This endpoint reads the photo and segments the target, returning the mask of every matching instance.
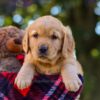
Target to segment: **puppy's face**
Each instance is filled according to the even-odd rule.
[[[24,33],[24,31],[16,27],[12,26],[7,26],[9,27],[5,27],[5,28],[7,32],[8,40],[6,41],[6,45],[9,51],[11,52],[18,53],[22,52],[22,40]]]
[[[21,43],[24,32],[23,30],[17,28],[17,27],[12,26],[8,26],[6,27],[0,28],[0,45],[1,51],[7,52],[8,51],[12,52],[13,54],[13,52],[16,53],[23,51],[22,50],[22,41]]]
[[[57,56],[60,51],[61,51],[62,37],[60,33],[61,32],[56,29],[50,26],[51,27],[42,26],[42,27],[44,28],[40,28],[41,26],[39,25],[40,26],[36,26],[38,27],[34,29],[29,35],[30,41],[29,39],[31,52],[33,56],[36,60],[39,60],[43,62],[47,61],[45,62],[50,61],[56,59]]]
[[[65,36],[64,32],[64,28],[60,21],[59,21],[56,19],[50,16],[46,16],[48,17],[44,17],[40,18],[37,20],[29,27],[28,28],[26,32],[27,32],[23,41],[23,46],[25,51],[28,52],[30,49],[30,53],[31,52],[34,59],[38,61],[45,62],[43,63],[48,63],[52,61],[57,60],[60,56],[64,55],[62,53],[68,50],[67,49],[66,45],[68,44],[64,44],[65,39],[64,38],[68,36]],[[68,40],[65,42],[68,42],[69,38]],[[66,50],[63,49],[65,49],[66,47]]]

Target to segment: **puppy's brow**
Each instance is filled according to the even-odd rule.
[[[61,38],[61,36],[58,31],[51,31],[51,35],[55,35],[59,38]]]
[[[37,32],[34,30],[33,29],[30,33],[30,35],[32,35]]]

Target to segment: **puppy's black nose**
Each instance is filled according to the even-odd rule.
[[[40,45],[39,52],[41,55],[46,55],[47,53],[48,47],[44,45],[42,45],[41,47]]]
[[[15,44],[21,45],[22,42],[21,39],[15,38],[17,39],[14,39]]]

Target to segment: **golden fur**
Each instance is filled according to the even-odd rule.
[[[74,55],[75,43],[72,34],[71,30],[68,26],[66,27],[57,19],[51,16],[44,16],[37,19],[37,20],[26,29],[26,33],[23,40],[23,48],[26,54],[24,63],[15,80],[15,82],[20,89],[22,89],[30,85],[34,76],[35,73],[38,72],[44,74],[50,75],[54,74],[61,73],[63,81],[67,89],[71,91],[76,91],[80,86],[82,84],[80,80],[77,75],[78,74],[84,75],[83,74],[83,73],[80,65],[76,59],[75,59]],[[45,56],[41,57],[40,52],[39,54],[39,49],[42,45],[46,46],[48,48],[47,53]]]

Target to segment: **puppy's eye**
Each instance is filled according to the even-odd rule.
[[[39,34],[38,36],[38,33],[37,33],[33,34],[34,39],[35,38],[38,38]]]
[[[52,34],[51,39],[55,40],[59,38],[55,35],[53,35]]]

